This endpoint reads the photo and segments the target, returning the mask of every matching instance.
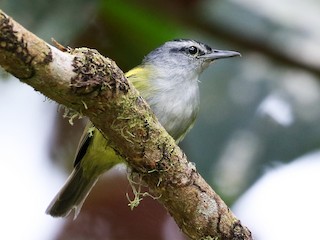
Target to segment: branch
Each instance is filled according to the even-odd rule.
[[[61,47],[57,49],[37,37],[25,29],[0,10],[0,65],[7,71],[53,100],[88,117],[108,138],[112,147],[125,158],[132,171],[138,174],[148,186],[151,193],[156,196],[160,196],[159,200],[168,210],[184,233],[191,239],[252,239],[250,231],[243,226],[221,199],[204,180],[196,170],[194,165],[188,162],[185,155],[160,124],[144,100],[130,82],[125,78],[123,73],[111,59],[103,57],[95,50],[85,48],[71,49]]]

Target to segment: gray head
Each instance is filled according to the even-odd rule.
[[[179,39],[175,40],[169,41],[164,44],[148,54],[143,60],[143,64],[157,65],[158,67],[162,67],[166,66],[176,70],[176,72],[180,74],[178,70],[181,68],[185,71],[198,74],[198,75],[206,68],[215,60],[225,58],[240,56],[240,53],[233,51],[229,51],[213,49],[209,46],[203,43],[194,40],[186,39]]]

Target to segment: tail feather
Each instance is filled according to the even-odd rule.
[[[83,167],[77,166],[73,171],[63,187],[58,193],[47,208],[46,213],[54,217],[64,217],[68,215],[73,209],[75,210],[74,219],[76,218],[79,213],[84,202],[90,191],[97,181],[99,176],[92,176],[88,177],[83,174]]]

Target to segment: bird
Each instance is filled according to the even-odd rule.
[[[214,62],[219,59],[241,56],[240,52],[214,49],[207,45],[198,41],[190,39],[176,39],[168,41],[145,56],[141,64],[125,73],[126,78],[131,81],[140,94],[147,102],[161,124],[166,130],[175,140],[177,144],[182,140],[192,127],[198,114],[200,102],[199,91],[199,78],[202,72]],[[125,162],[123,158],[116,153],[108,144],[108,139],[89,121],[80,140],[74,162],[74,169],[64,185],[48,206],[46,213],[54,217],[67,217],[73,209],[75,218],[77,217],[86,198],[97,181],[102,174],[110,169],[115,165]]]

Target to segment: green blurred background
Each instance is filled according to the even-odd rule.
[[[320,109],[318,105],[320,97],[319,79],[320,71],[320,30],[320,2],[309,0],[303,1],[277,0],[265,1],[243,0],[180,0],[176,1],[162,0],[102,0],[88,1],[84,0],[54,1],[28,0],[0,0],[0,7],[22,25],[49,42],[53,38],[62,44],[72,47],[84,46],[97,49],[102,54],[112,58],[125,71],[139,64],[144,55],[167,40],[178,38],[190,38],[205,42],[214,48],[238,51],[242,53],[242,58],[220,61],[203,74],[200,85],[201,97],[200,115],[194,127],[181,144],[189,159],[196,164],[198,170],[228,204],[231,204],[269,168],[280,163],[287,163],[304,154],[318,149],[320,138]],[[56,122],[50,143],[50,155],[52,160],[71,166],[77,142],[82,130],[79,121],[76,127],[70,127],[57,111]]]

